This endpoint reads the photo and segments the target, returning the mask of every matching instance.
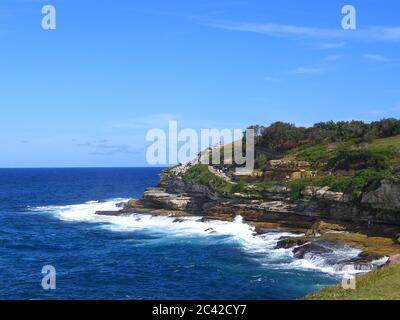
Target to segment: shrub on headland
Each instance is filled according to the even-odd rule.
[[[361,121],[320,122],[309,128],[303,127],[297,127],[293,124],[281,122],[276,122],[267,127],[258,125],[249,127],[249,129],[254,129],[256,146],[272,152],[284,152],[300,146],[313,145],[322,143],[341,142],[351,140],[358,142],[368,142],[378,138],[384,138],[400,134],[400,120],[394,119],[386,119],[370,123],[365,123]]]

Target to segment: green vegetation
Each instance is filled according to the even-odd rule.
[[[331,191],[348,193],[352,194],[356,198],[363,192],[375,189],[383,179],[389,179],[393,176],[390,171],[377,171],[373,169],[364,169],[351,176],[337,175],[331,175],[297,180],[289,181],[286,184],[292,189],[292,197],[296,199],[300,198],[302,190],[308,186],[323,187],[328,186]]]
[[[177,167],[177,165],[173,166],[167,168],[162,171],[167,174],[172,172],[173,169]]]
[[[356,279],[356,290],[346,290],[342,288],[341,284],[325,288],[315,293],[308,295],[303,299],[310,300],[400,300],[400,266],[393,266],[380,269],[358,277]]]
[[[308,146],[295,149],[286,153],[287,158],[290,156],[299,161],[306,161],[310,162],[313,168],[323,172],[325,171],[325,175],[293,181],[289,181],[288,184],[292,189],[294,198],[299,198],[302,190],[307,186],[312,186],[321,187],[328,186],[332,191],[341,192],[352,193],[356,199],[361,192],[372,190],[378,187],[380,182],[384,179],[393,179],[400,173],[400,161],[398,153],[400,149],[400,136],[376,139],[368,143],[357,144],[355,140],[346,141],[340,143],[324,144],[320,144],[313,146]]]
[[[257,146],[272,153],[281,153],[302,146],[310,146],[325,143],[334,143],[352,140],[358,143],[366,142],[370,142],[375,139],[391,137],[400,134],[400,120],[394,119],[386,119],[368,124],[361,121],[320,122],[309,128],[301,127],[297,127],[291,123],[277,122],[272,124],[268,127],[264,127],[258,125],[249,127],[255,131],[255,141]]]
[[[197,164],[188,169],[183,178],[183,180],[187,183],[198,183],[206,185],[209,185],[215,188],[223,186],[226,182],[221,178],[215,175],[211,172],[209,170],[207,165],[203,164]]]
[[[310,163],[313,177],[303,178],[298,180],[280,181],[292,189],[293,198],[299,198],[303,189],[308,186],[323,187],[328,186],[332,191],[352,194],[356,202],[362,192],[369,191],[377,188],[383,179],[400,179],[400,120],[392,119],[387,119],[367,124],[360,121],[342,122],[329,122],[319,123],[309,128],[297,127],[291,124],[280,122],[274,123],[268,127],[256,126],[250,127],[255,130],[256,154],[255,163],[256,169],[263,171],[268,169],[269,160],[282,158],[290,160],[305,161]],[[236,184],[227,181],[209,171],[207,165],[195,165],[187,171],[183,178],[186,183],[198,183],[206,185],[215,192],[229,194],[240,193],[261,198],[267,189],[278,183],[274,181],[240,181]],[[164,172],[168,172],[172,169],[168,169]]]
[[[331,160],[331,166],[325,169],[331,169],[334,159],[339,153],[345,165],[358,159],[360,165],[358,169],[363,169],[374,166],[376,164],[386,166],[393,163],[394,158],[399,158],[400,150],[400,120],[394,119],[386,119],[368,124],[360,121],[322,122],[308,128],[296,126],[290,123],[276,122],[267,127],[259,126],[250,126],[255,132],[256,156],[255,160],[256,168],[262,170],[266,168],[268,160],[285,157],[294,157],[299,160],[311,162],[314,168],[320,168]],[[370,163],[363,167],[364,162]],[[344,165],[344,170],[348,169]]]
[[[317,144],[319,145],[312,146],[308,146],[299,150],[298,152],[289,152],[288,155],[293,154],[295,155],[296,160],[301,161],[307,161],[319,165],[317,164],[325,162],[336,153],[335,152],[332,148],[330,150],[327,144]]]
[[[384,155],[367,150],[352,150],[348,151],[340,151],[327,162],[327,167],[333,171],[337,171],[342,170],[346,171],[355,170],[362,170],[372,168],[378,171],[383,170],[389,169],[389,159],[386,157]]]
[[[188,184],[197,183],[208,186],[212,191],[223,194],[231,194],[240,193],[246,195],[250,195],[256,197],[262,197],[260,193],[260,188],[256,185],[251,185],[255,188],[251,188],[250,185],[243,181],[240,181],[236,183],[230,183],[226,181],[222,178],[217,176],[208,169],[208,165],[202,164],[198,164],[193,166],[187,170],[183,177],[184,182]],[[270,182],[267,186],[273,186]]]
[[[209,187],[213,191],[220,193],[230,193],[241,192],[244,187],[244,183],[238,184],[237,185],[226,182],[223,178],[219,177],[214,174],[208,169],[208,165],[202,164],[197,164],[188,169],[183,178],[184,182],[188,184],[197,183],[205,185]]]

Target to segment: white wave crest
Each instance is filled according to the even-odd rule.
[[[325,273],[336,274],[348,274],[348,271],[344,272],[335,265],[327,263],[328,261],[354,258],[358,256],[360,250],[348,247],[337,248],[329,256],[308,254],[302,259],[294,259],[292,249],[276,248],[277,243],[281,237],[292,237],[300,235],[288,232],[273,231],[262,234],[256,234],[254,227],[243,222],[243,218],[239,215],[231,222],[216,220],[203,221],[200,217],[177,217],[154,216],[147,214],[132,214],[125,216],[112,216],[96,215],[95,211],[117,211],[121,209],[116,205],[128,199],[114,199],[106,202],[90,201],[82,204],[59,206],[51,206],[28,208],[32,211],[50,213],[63,221],[96,223],[102,228],[115,232],[147,231],[160,234],[167,238],[192,237],[209,237],[218,241],[236,242],[247,253],[251,254],[262,264],[271,268],[304,269],[318,270]]]

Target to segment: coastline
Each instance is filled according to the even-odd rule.
[[[325,207],[330,203],[337,206],[343,206],[342,202],[335,200],[316,200],[321,203],[315,204],[316,199],[308,200],[311,204],[303,205],[303,210],[298,210],[300,205],[286,199],[282,200],[282,192],[288,191],[277,188],[271,193],[272,201],[266,202],[257,200],[242,194],[235,194],[230,196],[217,194],[204,184],[195,183],[187,184],[182,178],[182,173],[189,169],[182,166],[164,171],[160,175],[160,180],[156,187],[146,189],[142,197],[118,204],[119,211],[97,211],[96,215],[117,216],[122,216],[134,214],[147,214],[174,218],[173,222],[180,223],[185,217],[195,217],[202,222],[216,220],[233,222],[237,216],[243,217],[243,222],[254,227],[255,234],[262,235],[271,232],[287,232],[299,235],[279,238],[275,249],[281,248],[291,250],[295,259],[303,259],[308,256],[328,255],[336,250],[349,249],[358,250],[358,255],[329,261],[337,272],[352,266],[351,274],[362,274],[379,269],[385,265],[390,257],[400,254],[400,246],[395,236],[400,233],[400,227],[397,223],[397,217],[393,220],[390,214],[372,210],[378,214],[365,216],[357,214],[357,220],[341,219],[345,212],[338,216],[333,216],[316,210],[312,212],[306,210],[312,206],[316,209],[320,206]],[[385,217],[389,217],[388,221],[384,221]],[[344,206],[351,206],[347,202]]]

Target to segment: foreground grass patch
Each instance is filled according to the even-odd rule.
[[[346,290],[342,288],[341,284],[326,288],[305,297],[304,300],[400,300],[400,266],[393,266],[380,269],[358,277],[356,279],[356,290]]]

